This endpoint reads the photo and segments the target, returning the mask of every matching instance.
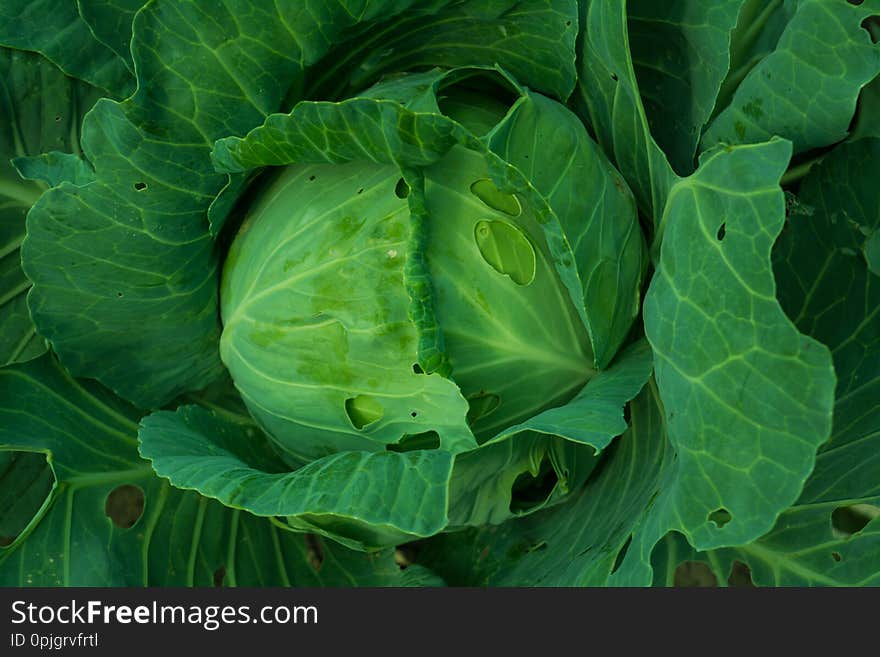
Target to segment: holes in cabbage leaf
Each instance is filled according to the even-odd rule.
[[[471,184],[470,191],[485,205],[489,208],[505,214],[512,217],[518,217],[522,212],[522,208],[519,201],[515,195],[503,192],[489,179],[480,179]]]
[[[440,446],[440,438],[438,433],[433,430],[423,432],[414,434],[404,434],[396,444],[390,444],[386,445],[386,450],[396,452],[405,452],[409,451],[438,449]]]
[[[129,484],[125,484],[117,487],[110,492],[105,501],[105,513],[115,526],[121,529],[127,529],[133,527],[143,514],[145,503],[143,490],[137,486]]]
[[[475,225],[474,238],[483,259],[496,271],[511,278],[518,285],[525,286],[533,281],[536,273],[536,256],[530,241],[518,227],[503,221],[494,220],[492,221],[480,221]]]
[[[413,543],[396,546],[393,557],[396,565],[402,570],[403,570],[416,563],[418,555],[418,547]]]
[[[830,553],[834,561],[839,562],[843,559],[840,553],[835,551],[835,552]]]
[[[511,491],[510,511],[514,513],[523,513],[533,509],[545,503],[552,493],[558,482],[558,477],[549,460],[543,459],[536,477],[530,472],[521,473],[514,482]]]
[[[680,563],[676,568],[673,574],[673,586],[678,587],[718,587],[718,577],[706,562],[689,560]],[[754,587],[750,568],[744,563],[735,559],[731,564],[730,571],[727,578],[727,584],[732,587]]]
[[[842,506],[835,509],[832,513],[831,519],[833,534],[838,538],[847,538],[858,533],[866,527],[868,523],[876,518],[880,517],[880,507],[867,504],[855,504],[857,505]]]
[[[404,179],[405,178],[400,178],[397,182],[395,186],[395,195],[401,199],[405,199],[409,196],[410,192],[410,187]]]
[[[306,552],[306,559],[310,565],[316,572],[320,570],[324,560],[324,551],[323,542],[320,536],[308,532],[304,537]]]
[[[415,363],[412,365],[412,369],[415,374],[424,374],[424,370],[422,368],[419,364],[420,363]]]
[[[136,182],[134,185],[134,189],[137,191],[142,191],[146,190],[148,186],[147,183],[143,182]]]
[[[365,427],[381,419],[384,414],[384,409],[380,402],[370,395],[364,395],[362,394],[345,400],[345,410],[348,417],[352,424],[357,430],[361,430]]]
[[[725,237],[726,233],[726,222],[723,222],[717,230],[716,237],[718,241],[723,241]]]
[[[752,579],[751,571],[748,565],[738,560],[734,560],[731,566],[730,573],[728,577],[728,585],[732,587],[754,587],[755,585]]]
[[[695,561],[684,561],[677,566],[674,572],[673,579],[673,585],[676,587],[717,587],[718,583],[717,578],[706,563]]]
[[[41,511],[48,500],[56,484],[55,474],[43,453],[12,450],[1,450],[0,455],[0,548],[10,546],[21,533],[31,524]]]
[[[631,533],[625,542],[618,552],[615,559],[611,572],[612,575],[618,570],[622,563],[631,544],[632,540],[632,535]]]
[[[872,16],[863,20],[860,27],[868,33],[871,40],[874,44],[880,43],[880,17],[876,16]]]
[[[728,524],[731,520],[732,516],[729,511],[722,507],[708,514],[707,519],[715,524],[717,528],[721,528]]]
[[[469,426],[473,426],[477,421],[488,416],[500,406],[501,399],[499,395],[492,393],[481,392],[470,396],[467,399],[469,406],[466,418]]]

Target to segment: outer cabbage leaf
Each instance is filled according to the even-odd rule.
[[[36,156],[22,157],[15,158],[12,162],[21,177],[28,180],[44,183],[50,187],[54,187],[66,182],[81,186],[92,182],[95,178],[94,171],[88,163],[75,154],[56,151],[51,151]]]
[[[611,365],[591,379],[570,402],[562,406],[547,409],[533,416],[523,423],[506,428],[493,437],[487,444],[500,442],[520,432],[528,431],[563,437],[568,441],[592,447],[597,455],[608,447],[614,437],[622,434],[628,428],[621,411],[627,402],[635,398],[650,377],[653,365],[652,353],[646,340],[641,340],[622,350]]]
[[[581,4],[581,33],[578,54],[578,83],[574,100],[580,116],[594,131],[600,145],[609,156],[631,188],[641,211],[657,225],[663,212],[667,195],[676,178],[667,158],[652,136],[633,65],[627,26],[626,0],[592,0]]]
[[[829,351],[820,343],[799,333],[778,305],[770,263],[770,248],[784,221],[784,197],[776,184],[789,159],[791,145],[779,139],[761,145],[718,150],[705,154],[696,173],[673,188],[664,218],[666,224],[659,268],[646,298],[644,315],[647,336],[655,353],[655,373],[663,402],[668,435],[678,457],[675,466],[667,471],[664,486],[613,581],[622,585],[650,581],[650,553],[655,543],[670,529],[680,530],[697,549],[740,544],[754,540],[771,529],[779,514],[796,500],[815,462],[815,450],[829,437],[835,378]]]
[[[196,490],[233,508],[243,509],[260,516],[283,517],[292,528],[321,533],[356,549],[374,549],[437,533],[446,525],[448,480],[452,469],[452,456],[444,450],[376,453],[348,451],[318,459],[292,472],[279,471],[279,461],[253,428],[231,424],[198,407],[180,407],[176,413],[158,412],[143,420],[140,436],[142,454],[153,462],[154,468],[178,487]]]
[[[880,387],[880,277],[872,271],[864,250],[880,229],[880,204],[873,183],[873,173],[880,164],[880,139],[870,138],[840,145],[812,171],[802,183],[799,194],[802,202],[813,209],[813,214],[793,216],[777,247],[775,266],[783,306],[800,330],[827,344],[832,350],[838,381],[835,404],[835,424],[832,439],[820,449],[815,473],[805,487],[804,502],[855,500],[880,494],[877,487],[880,459],[876,449],[880,420],[876,411]]]
[[[0,365],[27,360],[46,351],[45,341],[37,334],[26,305],[26,296],[31,286],[21,269],[20,246],[25,234],[25,218],[29,210],[49,184],[56,184],[74,173],[74,162],[79,163],[79,128],[82,117],[101,93],[94,88],[65,76],[60,70],[40,55],[0,48],[0,114],[6,119],[0,126]],[[56,167],[46,159],[31,159],[48,150],[67,151],[51,157],[69,159],[71,167]],[[35,172],[42,167],[46,175]]]
[[[12,544],[28,528],[34,517],[41,514],[44,505],[48,504],[49,497],[56,484],[54,473],[44,454],[26,450],[0,449],[0,546],[6,547]]]
[[[124,61],[127,68],[133,72],[134,68],[130,47],[132,35],[132,24],[136,11],[146,4],[146,0],[76,0],[80,15],[88,24],[94,36],[113,51],[118,57]]]
[[[880,231],[875,230],[865,242],[863,251],[869,271],[876,275],[880,276]]]
[[[750,544],[697,553],[678,535],[667,536],[653,556],[656,583],[672,583],[677,565],[685,560],[707,562],[720,585],[725,584],[734,561],[748,565],[753,583],[763,586],[871,586],[880,583],[877,567],[880,545],[880,415],[877,411],[880,387],[880,278],[869,272],[859,250],[867,233],[877,229],[880,203],[873,187],[874,173],[880,164],[880,139],[867,139],[839,146],[805,177],[799,191],[801,202],[813,210],[809,213],[792,215],[774,250],[774,266],[781,304],[800,330],[827,345],[832,351],[838,379],[831,439],[820,447],[815,467],[795,505],[782,514],[771,532]]]
[[[355,96],[385,76],[403,71],[412,71],[434,66],[449,69],[462,66],[502,66],[529,88],[562,100],[569,98],[575,83],[575,42],[578,32],[578,0],[485,0],[422,0],[377,28],[365,24],[347,34],[348,38],[337,44],[308,75],[304,96],[309,99],[339,100]]]
[[[67,74],[109,92],[113,97],[124,98],[134,90],[134,80],[125,60],[98,39],[87,22],[80,13],[78,3],[73,1],[60,3],[50,0],[6,0],[0,7],[0,45],[25,50],[39,52]],[[107,16],[116,16],[117,10],[108,6]]]
[[[94,383],[72,380],[49,354],[27,363],[0,368],[0,463],[9,464],[11,454],[19,456],[17,470],[6,470],[0,480],[0,496],[10,492],[5,486],[13,475],[23,475],[21,465],[41,466],[38,461],[21,459],[23,453],[45,457],[55,481],[49,497],[11,545],[0,547],[0,584],[7,586],[234,586],[399,585],[427,579],[402,574],[389,552],[369,557],[279,529],[266,520],[227,507],[194,493],[175,489],[154,475],[148,463],[137,455],[136,431],[140,412]]]
[[[705,563],[714,585],[725,586],[740,584],[735,574],[743,565],[747,567],[748,584],[767,587],[843,586],[848,587],[876,586],[879,580],[876,565],[877,555],[880,550],[880,524],[873,520],[854,534],[842,534],[834,529],[830,521],[835,508],[835,504],[821,505],[811,510],[809,504],[798,504],[782,514],[773,530],[757,541],[742,546],[699,552],[694,550],[680,534],[670,533],[659,543],[652,557],[656,586],[675,586],[681,563]],[[866,498],[876,504],[880,498]]]
[[[797,3],[783,0],[746,0],[742,5],[737,24],[730,36],[730,68],[719,92],[712,115],[712,119],[728,106],[737,88],[752,69],[769,54],[774,50],[784,29],[797,7]]]
[[[829,2],[825,0],[801,0],[772,51],[751,69],[736,89],[730,102],[712,121],[702,139],[702,149],[721,143],[756,143],[777,135],[793,141],[795,153],[829,145],[846,137],[861,88],[880,73],[880,49],[861,26],[865,19],[880,12],[880,2],[873,0],[861,2]]]
[[[161,476],[166,477],[177,487],[198,491],[235,509],[244,509],[259,516],[283,518],[289,529],[317,532],[356,549],[370,550],[437,533],[446,527],[449,480],[452,468],[452,455],[442,450],[403,452],[343,452],[318,459],[295,471],[285,471],[266,440],[255,427],[235,423],[201,407],[186,406],[175,412],[158,412],[144,419],[140,433],[141,451]]]
[[[865,137],[880,137],[880,97],[880,75],[863,88],[859,96],[858,109],[854,119],[849,139],[856,140]],[[876,41],[880,41],[880,19],[873,26]]]
[[[668,158],[671,165],[681,175],[691,174],[695,165],[695,153],[704,125],[708,122],[731,62],[730,47],[731,35],[746,0],[630,0],[626,4],[628,35],[634,70],[651,133]]]

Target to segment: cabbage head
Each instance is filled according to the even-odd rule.
[[[244,402],[285,463],[295,468],[344,452],[377,454],[434,451],[454,457],[449,488],[450,525],[481,524],[527,513],[561,499],[594,468],[597,449],[540,428],[542,414],[566,408],[616,353],[637,313],[644,252],[632,194],[573,113],[557,101],[522,87],[502,68],[459,68],[398,75],[338,104],[303,103],[242,139],[223,143],[216,159],[237,166],[269,165],[243,209],[244,218],[225,260],[220,294],[223,323],[220,354]],[[581,198],[578,187],[589,178],[596,194]]]

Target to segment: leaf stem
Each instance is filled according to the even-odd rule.
[[[825,156],[817,156],[792,167],[787,170],[780,180],[780,185],[783,187],[790,186],[804,178],[814,165],[820,161]]]

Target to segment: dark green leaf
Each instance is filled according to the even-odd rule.
[[[56,170],[54,160],[79,163],[79,126],[83,116],[91,107],[99,93],[96,89],[67,77],[56,67],[40,55],[0,48],[0,115],[5,119],[0,125],[0,365],[27,360],[46,351],[45,341],[37,334],[26,305],[26,295],[31,287],[20,265],[20,246],[25,234],[25,216],[50,181],[59,182],[70,172]],[[16,166],[23,166],[30,171],[25,177],[43,180],[39,182],[24,181],[10,161],[16,157]],[[44,158],[38,155],[49,150],[66,151]],[[46,175],[36,173],[36,169],[42,169]]]
[[[784,29],[797,7],[797,3],[780,0],[746,0],[742,6],[736,26],[730,36],[730,69],[722,84],[712,115],[712,119],[728,106],[737,88],[752,69],[765,57],[774,50]]]
[[[686,559],[709,563],[719,584],[726,584],[734,560],[749,566],[753,583],[766,586],[869,586],[878,584],[877,565],[880,545],[880,424],[877,402],[880,392],[880,285],[858,254],[859,246],[880,216],[880,202],[873,188],[874,173],[880,164],[880,139],[866,139],[838,147],[808,174],[800,186],[800,204],[809,210],[791,216],[774,252],[774,266],[781,303],[799,329],[831,347],[838,379],[831,439],[820,448],[815,468],[796,504],[781,515],[772,531],[752,544],[697,553],[677,533],[666,537],[654,553],[655,583],[673,583],[677,566]]]
[[[132,23],[136,11],[146,4],[146,0],[76,0],[80,14],[91,30],[95,37],[108,47],[122,60],[130,71],[135,70],[131,54],[130,43],[132,36]]]
[[[442,450],[405,452],[344,452],[316,460],[293,472],[278,471],[278,460],[257,429],[230,423],[201,407],[180,407],[176,413],[158,412],[144,419],[140,431],[141,451],[161,476],[166,477],[177,487],[196,490],[233,508],[243,509],[260,516],[281,516],[294,528],[319,532],[360,549],[379,547],[438,532],[446,525],[447,491],[453,456]]]
[[[577,0],[431,0],[416,3],[410,0],[411,8],[395,17],[391,11],[385,21],[377,25],[364,25],[336,47],[310,72],[305,97],[318,100],[339,100],[357,95],[384,76],[434,67],[449,69],[461,66],[501,66],[529,88],[564,100],[570,95],[575,83],[575,41],[577,34]]]
[[[57,186],[64,182],[69,182],[75,185],[82,186],[94,180],[94,172],[89,164],[76,155],[57,151],[53,151],[30,157],[18,157],[11,161],[21,177],[28,180],[42,182],[51,187]]]
[[[859,99],[858,110],[849,139],[855,140],[865,137],[880,137],[880,75],[862,89]]]
[[[91,374],[124,396],[146,407],[158,405],[184,390],[202,387],[219,374],[217,299],[217,264],[210,235],[204,226],[205,177],[194,169],[171,180],[170,172],[149,176],[141,169],[161,153],[156,144],[128,122],[117,104],[102,99],[84,122],[83,151],[95,167],[96,180],[82,187],[67,182],[46,192],[28,215],[26,239],[22,247],[22,261],[25,272],[34,285],[27,301],[34,321],[73,374]],[[74,283],[68,274],[72,270],[79,272]]]
[[[12,544],[17,537],[28,528],[35,516],[40,515],[56,483],[53,471],[43,453],[18,450],[0,450],[0,546],[5,547]]]
[[[644,314],[647,335],[655,354],[655,371],[664,407],[668,434],[678,459],[666,485],[622,565],[619,582],[642,581],[652,547],[670,528],[681,532],[699,549],[750,542],[770,530],[779,514],[796,500],[814,464],[816,448],[829,437],[835,378],[828,350],[820,343],[799,333],[778,305],[770,260],[771,247],[784,222],[784,195],[776,184],[788,162],[791,145],[778,139],[761,145],[711,151],[703,156],[696,174],[673,187],[664,217],[665,231],[659,267],[647,296]]]
[[[425,581],[435,584],[424,572],[406,577],[388,552],[367,556],[275,527],[270,521],[225,506],[194,493],[170,488],[137,453],[137,410],[97,385],[71,379],[49,354],[28,363],[0,368],[0,455],[27,452],[47,457],[58,481],[49,504],[45,505],[22,532],[21,540],[7,548],[0,548],[0,585],[9,586],[241,586],[400,585]]]
[[[5,0],[0,7],[0,45],[31,51],[39,52],[70,76],[87,82],[110,93],[113,97],[124,98],[134,90],[134,79],[125,61],[95,37],[90,26],[79,13],[78,3],[73,0],[59,3],[54,0]]]
[[[850,500],[880,495],[880,416],[877,412],[877,401],[880,397],[880,277],[870,272],[862,250],[880,227],[880,200],[876,192],[873,174],[880,165],[880,139],[871,138],[841,145],[819,164],[801,184],[800,201],[813,210],[810,214],[793,215],[779,242],[775,265],[783,307],[801,331],[823,342],[832,350],[838,381],[836,392],[834,433],[831,439],[820,451],[815,472],[806,485],[804,499],[809,502]]]
[[[657,225],[663,212],[666,197],[676,177],[666,157],[651,134],[629,48],[626,0],[591,0],[581,3],[581,28],[578,58],[579,79],[574,100],[580,115],[594,130],[599,143],[615,164],[635,194],[640,210]]]
[[[747,0],[629,0],[626,5],[629,42],[634,70],[651,133],[665,153],[675,171],[682,175],[689,175],[694,169],[695,153],[704,125],[708,122],[721,86],[730,66],[729,42],[740,11]]]
[[[709,125],[702,140],[703,149],[722,143],[756,143],[777,135],[793,141],[795,153],[829,145],[846,137],[860,89],[880,72],[880,46],[874,44],[861,23],[869,16],[880,13],[880,0],[857,2],[818,0],[801,0],[773,50],[751,69],[737,88],[730,103]]]

